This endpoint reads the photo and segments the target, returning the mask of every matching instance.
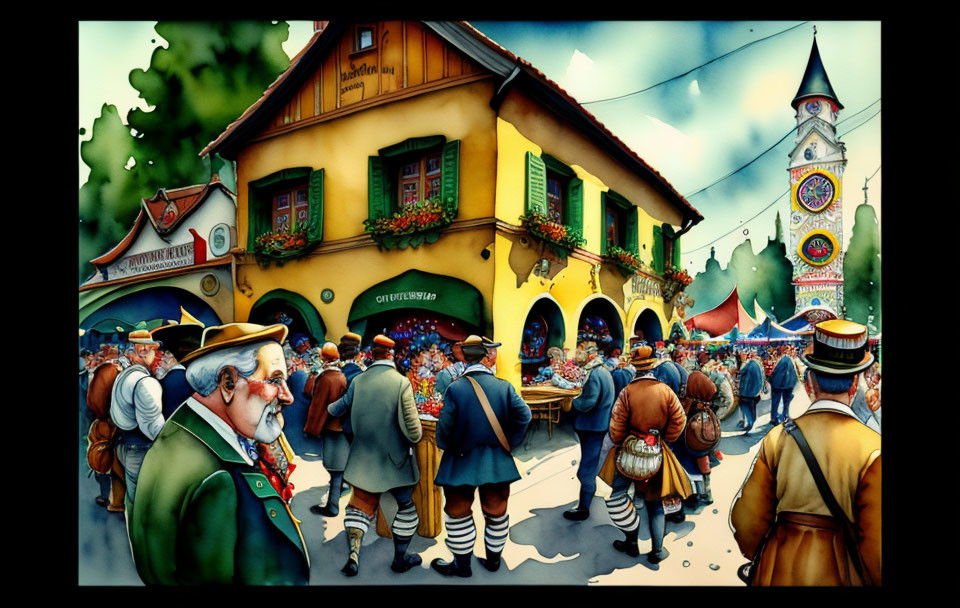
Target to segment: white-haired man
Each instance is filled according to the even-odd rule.
[[[309,557],[299,526],[278,490],[257,466],[256,442],[271,443],[281,435],[280,409],[294,401],[286,382],[287,372],[281,343],[288,330],[280,324],[267,327],[242,322],[205,328],[200,348],[180,360],[187,365],[187,380],[196,391],[169,420],[143,462],[136,503],[130,518],[130,539],[138,572],[145,584],[307,584],[309,580]]]

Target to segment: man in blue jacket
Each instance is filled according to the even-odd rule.
[[[784,353],[777,363],[770,377],[771,393],[771,424],[775,426],[781,423],[789,414],[789,405],[793,397],[793,391],[799,380],[796,362],[792,358],[789,353]],[[782,411],[779,407],[782,402]]]
[[[579,501],[577,507],[563,513],[564,518],[575,521],[583,521],[589,517],[589,509],[596,490],[596,478],[603,439],[607,432],[613,404],[617,396],[610,371],[603,364],[603,358],[599,356],[596,345],[589,344],[586,348],[588,359],[584,367],[586,375],[580,396],[573,400],[572,407],[577,413],[574,426],[581,448],[581,456],[577,474],[580,485]]]
[[[744,435],[749,433],[756,419],[756,408],[763,388],[764,376],[762,365],[755,354],[751,354],[748,359],[743,365],[738,375],[739,406],[743,414],[743,419],[740,424],[740,428],[744,431]]]
[[[443,394],[444,406],[440,412],[436,433],[437,445],[443,452],[434,484],[442,487],[445,496],[444,523],[447,532],[446,543],[455,558],[451,561],[434,559],[430,566],[445,576],[471,577],[471,561],[477,533],[472,513],[473,498],[478,489],[485,524],[484,535],[486,558],[477,558],[481,565],[491,572],[497,571],[501,564],[501,554],[508,535],[509,519],[507,504],[511,482],[521,478],[509,449],[521,443],[531,418],[530,409],[509,382],[496,378],[491,370],[495,366],[498,343],[484,340],[478,336],[469,336],[460,347],[467,367],[463,375],[452,382]]]

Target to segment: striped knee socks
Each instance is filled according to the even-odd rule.
[[[456,555],[468,555],[472,553],[476,538],[476,527],[471,513],[463,517],[452,517],[444,511],[444,523],[447,531],[446,544],[452,553]]]
[[[502,551],[507,539],[509,531],[509,515],[506,513],[500,516],[494,516],[484,512],[483,514],[485,521],[484,540],[486,549],[488,556],[492,553],[498,554]]]
[[[605,501],[609,516],[616,527],[622,531],[626,532],[630,532],[637,529],[639,525],[639,518],[632,503],[625,493],[613,496]]]

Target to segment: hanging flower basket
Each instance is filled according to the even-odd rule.
[[[255,239],[254,253],[258,261],[262,264],[267,265],[271,262],[277,262],[279,266],[285,261],[302,257],[316,246],[317,242],[311,242],[307,236],[307,224],[299,222],[293,230],[277,230],[264,233]]]
[[[624,249],[612,244],[608,240],[606,258],[616,265],[625,276],[630,276],[638,272],[644,266],[639,258],[630,251]]]
[[[423,244],[436,242],[444,229],[452,223],[453,217],[450,211],[438,200],[427,200],[409,206],[387,218],[364,220],[365,230],[380,248],[388,250],[394,248],[404,249],[409,246],[415,248]]]
[[[531,236],[543,242],[561,259],[565,259],[574,248],[583,246],[587,243],[579,231],[559,223],[550,221],[546,215],[539,213],[532,213],[527,215],[521,215],[519,219],[522,225],[527,228]]]
[[[669,301],[676,295],[684,290],[693,280],[687,272],[675,266],[669,266],[665,271],[663,275],[663,286],[662,288],[664,301]]]

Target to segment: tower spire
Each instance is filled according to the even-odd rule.
[[[838,109],[844,109],[830,83],[821,59],[816,39],[816,32],[814,32],[814,38],[808,62],[799,88],[791,104],[795,108],[806,98],[815,96],[828,98],[835,103]]]
[[[869,178],[865,178],[864,185],[865,186],[861,189],[864,191],[864,204],[868,204],[868,182]]]

